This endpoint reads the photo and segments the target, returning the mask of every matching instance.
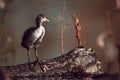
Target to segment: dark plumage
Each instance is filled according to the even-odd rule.
[[[30,49],[32,49],[32,48],[36,51],[34,52],[37,60],[38,62],[37,48],[39,47],[40,43],[42,40],[45,34],[45,29],[42,25],[43,22],[48,21],[50,21],[48,19],[43,16],[45,15],[39,14],[36,18],[36,27],[32,27],[26,30],[23,35],[21,44],[22,46],[23,47],[27,49],[28,58],[28,62],[29,66],[31,66],[30,63],[30,56],[29,58],[30,53]]]

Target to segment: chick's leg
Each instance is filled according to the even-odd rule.
[[[28,62],[29,67],[31,68],[30,61],[30,49],[27,49],[27,50]]]
[[[36,59],[37,62],[38,60],[37,48],[34,48],[35,52],[34,52]]]

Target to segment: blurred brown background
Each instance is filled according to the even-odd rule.
[[[46,29],[46,34],[43,41],[40,46],[39,49],[39,59],[47,59],[62,55],[61,54],[60,47],[60,32],[61,22],[60,22],[63,4],[63,1],[65,1],[66,8],[64,13],[64,26],[66,26],[66,28],[64,31],[64,47],[65,53],[77,46],[76,38],[75,37],[75,30],[73,22],[71,15],[74,13],[79,17],[81,26],[82,27],[82,31],[81,33],[83,42],[86,48],[91,48],[95,50],[99,59],[102,63],[105,70],[107,70],[112,67],[112,69],[113,69],[113,64],[116,69],[112,70],[112,71],[119,71],[118,68],[119,63],[118,62],[119,55],[118,54],[118,49],[115,44],[119,44],[120,37],[119,36],[120,31],[119,28],[120,24],[119,17],[120,0],[0,0],[0,65],[13,65],[27,62],[27,56],[26,51],[25,49],[21,47],[21,39],[24,31],[28,28],[35,25],[35,17],[40,13],[44,14],[50,21],[49,23],[45,23],[44,25]],[[34,54],[31,54],[31,57],[32,61],[35,60]]]

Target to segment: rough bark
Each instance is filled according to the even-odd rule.
[[[10,66],[1,66],[0,68],[5,71],[4,72],[8,73],[8,77],[9,76],[12,78],[39,78],[41,80],[50,80],[50,78],[48,79],[45,77],[50,76],[54,76],[52,75],[56,76],[54,78],[67,73],[69,75],[68,73],[78,73],[78,72],[82,74],[84,73],[95,74],[100,72],[101,65],[96,56],[95,50],[94,52],[91,48],[87,49],[83,48],[85,47],[80,46],[78,47],[77,47],[70,51],[66,54],[59,57],[58,57],[51,59],[43,60],[39,61],[33,69],[30,69],[27,63],[21,64]],[[34,64],[37,62],[33,61],[35,62],[31,62],[31,64],[35,65]]]

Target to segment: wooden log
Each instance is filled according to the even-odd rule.
[[[85,73],[91,73],[89,74],[99,73],[101,68],[101,64],[99,60],[97,59],[95,51],[94,52],[91,48],[87,49],[83,48],[85,47],[80,46],[78,47],[77,47],[73,49],[66,54],[52,59],[48,59],[39,61],[33,69],[30,69],[27,63],[21,64],[10,66],[0,66],[0,69],[5,70],[3,71],[7,73],[9,77],[14,78],[31,78],[33,77],[42,78],[46,76],[54,75],[56,76],[61,75],[65,73],[71,72],[72,73],[78,73],[76,72]],[[30,63],[34,65],[37,62],[34,62],[36,61],[32,62]],[[43,78],[42,80],[44,80]]]

